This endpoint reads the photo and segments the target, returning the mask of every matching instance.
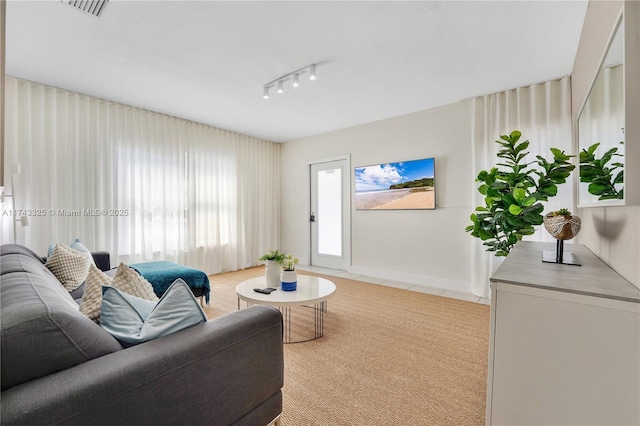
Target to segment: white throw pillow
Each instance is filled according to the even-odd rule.
[[[64,287],[67,291],[71,292],[81,285],[86,280],[88,273],[90,263],[86,256],[64,244],[59,243],[55,245],[53,253],[48,258],[45,265],[54,275]]]

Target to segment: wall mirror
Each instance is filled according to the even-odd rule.
[[[611,39],[599,70],[578,118],[578,134],[580,158],[579,173],[578,207],[587,207],[625,205],[624,188],[626,181],[625,166],[629,165],[625,157],[625,95],[624,72],[624,23],[621,17]]]

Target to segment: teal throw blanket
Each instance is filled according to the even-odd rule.
[[[203,288],[206,303],[209,304],[210,296],[210,284],[207,275],[202,271],[167,261],[156,261],[152,262],[145,262],[128,265],[138,272],[144,278],[151,283],[157,296],[160,298],[176,279],[181,278],[185,281],[190,288]]]

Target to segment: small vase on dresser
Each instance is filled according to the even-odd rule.
[[[580,263],[573,253],[564,253],[564,241],[574,238],[579,232],[581,228],[581,221],[580,217],[573,215],[566,209],[559,209],[561,210],[551,212],[544,216],[543,221],[545,229],[556,239],[556,252],[548,251],[543,251],[543,262],[564,264],[580,266]]]

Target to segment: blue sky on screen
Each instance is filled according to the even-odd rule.
[[[420,179],[426,177],[430,178],[434,177],[434,158],[392,163],[386,163],[375,165],[355,168],[355,178],[356,192],[360,192],[382,190],[388,189],[390,185]]]

